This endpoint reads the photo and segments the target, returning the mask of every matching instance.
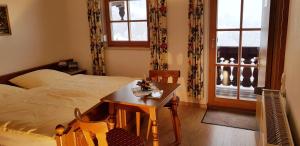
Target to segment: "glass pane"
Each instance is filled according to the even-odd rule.
[[[130,25],[130,36],[132,41],[147,41],[148,39],[147,23],[148,22],[131,22]]]
[[[230,66],[232,67],[226,66],[228,67],[222,66],[218,66],[217,69],[216,86],[216,96],[220,98],[237,99],[237,67]]]
[[[136,0],[132,1],[128,1],[129,9],[129,19],[132,20],[147,20],[147,9],[146,0]]]
[[[243,35],[242,42],[242,53],[241,64],[257,64],[257,58],[259,54],[260,42],[260,31],[243,31],[242,37]]]
[[[220,63],[229,64],[233,64],[238,62],[238,57],[239,39],[239,31],[218,31],[217,34],[217,62]]]
[[[126,22],[115,22],[117,23],[112,23],[111,26],[112,29],[111,30],[112,38],[110,38],[114,41],[127,41],[129,40],[128,35],[128,23]]]
[[[218,12],[217,23],[217,28],[221,29],[228,28],[240,28],[240,22],[241,4],[241,0],[218,0],[218,7],[217,14]]]
[[[110,17],[111,21],[116,21],[127,20],[127,8],[126,1],[111,1],[113,2],[109,2],[110,13]]]
[[[240,99],[243,100],[256,100],[256,95],[254,93],[254,88],[257,87],[258,75],[258,69],[254,67],[241,67],[240,73],[241,71],[240,82]]]
[[[261,28],[262,10],[262,6],[263,0],[244,0],[244,4],[243,21],[243,28]]]

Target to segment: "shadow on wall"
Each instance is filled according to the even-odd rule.
[[[293,113],[292,112],[290,108],[290,106],[287,106],[287,115],[290,127],[292,133],[293,139],[295,145],[299,145],[300,144],[298,139],[297,138],[299,137],[299,133],[298,133],[294,117],[291,115],[296,115]],[[288,95],[287,96],[288,98]]]

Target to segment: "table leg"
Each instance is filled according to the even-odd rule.
[[[179,144],[181,143],[181,127],[179,118],[177,113],[177,109],[178,107],[179,101],[178,101],[176,96],[174,96],[172,100],[172,106],[171,110],[173,123],[174,133],[175,133],[176,143]]]
[[[151,108],[150,111],[150,118],[152,122],[152,126],[153,142],[153,146],[159,146],[159,142],[158,131],[157,114],[156,110],[155,108]]]
[[[136,132],[137,136],[140,136],[140,121],[141,115],[140,117],[141,113],[140,112],[136,112]]]
[[[121,110],[122,112],[121,116],[122,114],[122,128],[128,129],[127,128],[127,114],[126,110]]]
[[[108,125],[108,129],[111,130],[115,128],[115,124],[116,118],[115,113],[116,115],[115,110],[115,105],[113,103],[109,103],[109,116]]]

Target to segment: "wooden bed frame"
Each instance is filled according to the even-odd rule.
[[[52,63],[36,67],[20,71],[15,72],[0,76],[0,84],[6,84],[13,85],[8,81],[11,79],[18,76],[34,71],[42,69],[50,69],[59,70],[58,66],[58,62],[53,62],[55,63]],[[65,61],[73,61],[73,59],[65,59],[67,60],[62,60]]]

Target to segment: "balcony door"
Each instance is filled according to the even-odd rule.
[[[255,108],[256,95],[254,93],[254,89],[258,84],[259,76],[258,61],[261,56],[259,56],[261,43],[262,20],[263,0],[211,0],[210,31],[210,38],[209,65],[210,69],[209,78],[209,106],[222,106],[234,108],[240,108],[254,110]]]

